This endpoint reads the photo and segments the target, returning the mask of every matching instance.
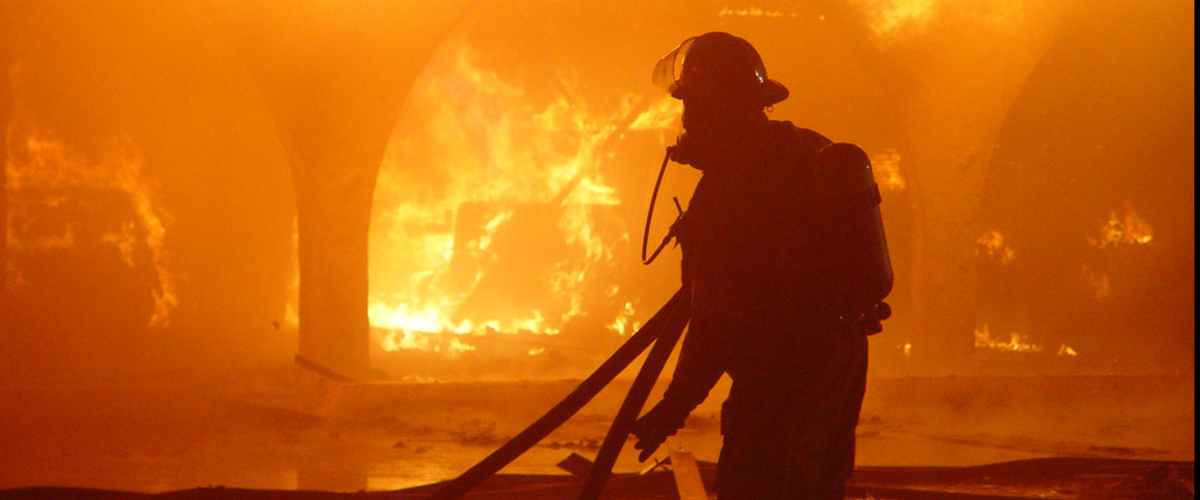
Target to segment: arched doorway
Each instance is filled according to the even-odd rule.
[[[772,116],[820,131],[836,141],[856,142],[872,153],[886,174],[885,211],[898,284],[892,300],[900,312],[891,323],[894,334],[880,354],[901,356],[902,335],[911,328],[909,274],[913,205],[901,131],[874,68],[862,64],[846,37],[818,11],[803,5],[777,11],[733,10],[715,2],[674,6],[626,3],[570,4],[543,2],[484,1],[476,4],[431,58],[408,97],[395,127],[376,191],[370,249],[374,365],[399,376],[455,377],[577,374],[591,367],[590,359],[606,355],[637,322],[645,320],[677,286],[677,254],[645,269],[637,263],[637,244],[653,178],[664,147],[675,140],[679,105],[648,82],[656,58],[687,37],[718,29],[749,38],[762,53],[771,76],[790,86],[793,97],[776,106]],[[698,173],[677,165],[669,172],[656,227],[663,231],[675,215],[668,198],[678,195],[685,204]],[[450,357],[454,363],[428,361]]]
[[[1193,341],[1194,253],[1194,59],[1176,47],[1189,46],[1193,28],[1172,20],[1189,15],[1190,3],[1174,2],[1128,8],[1090,5],[1064,21],[1066,27],[1031,74],[1003,126],[985,184],[981,224],[1003,235],[1014,256],[1004,263],[982,248],[978,262],[981,324],[1004,341],[1013,333],[1041,349],[1041,370],[1112,372],[1179,370],[1192,364]]]

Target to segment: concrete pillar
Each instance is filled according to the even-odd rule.
[[[0,139],[0,190],[0,296],[5,304],[10,303],[7,296],[9,292],[7,284],[9,260],[7,247],[8,217],[7,161],[8,157],[7,131],[15,110],[15,99],[13,87],[9,75],[15,61],[16,42],[14,32],[9,24],[14,16],[10,9],[0,8],[0,45]],[[7,321],[5,306],[0,306],[0,321]]]
[[[248,66],[264,96],[275,121],[289,159],[296,194],[299,238],[300,292],[299,356],[354,379],[367,375],[369,328],[367,313],[367,239],[375,181],[390,132],[406,94],[428,58],[469,5],[469,0],[410,2],[295,0],[250,3],[240,0],[207,0],[206,7]]]
[[[973,331],[976,326],[975,242],[985,231],[978,220],[984,182],[996,139],[1009,111],[1021,91],[1029,75],[1058,34],[1064,1],[1022,3],[992,18],[964,19],[935,25],[911,44],[901,42],[883,52],[906,68],[913,88],[899,94],[902,105],[900,120],[907,134],[910,150],[904,162],[916,171],[919,206],[914,250],[920,279],[914,290],[924,333],[913,353],[925,352],[941,371],[953,372],[963,368],[973,354]]]

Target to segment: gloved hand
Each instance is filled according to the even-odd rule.
[[[643,462],[651,456],[665,440],[669,436],[674,435],[679,429],[683,428],[690,410],[682,405],[664,399],[644,415],[633,423],[631,433],[638,438],[634,448],[642,450],[639,456],[639,462]]]

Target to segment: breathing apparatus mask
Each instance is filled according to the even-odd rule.
[[[695,37],[689,38],[659,60],[652,74],[652,82],[665,90],[673,97],[685,101],[685,131],[678,136],[675,146],[668,147],[658,174],[647,216],[642,247],[643,264],[652,263],[674,236],[674,231],[669,232],[655,251],[647,258],[647,250],[651,221],[656,201],[667,164],[672,160],[682,164],[694,164],[704,153],[704,141],[696,135],[702,135],[693,124],[693,135],[688,134],[688,105],[732,109],[746,109],[760,114],[762,109],[784,100],[789,96],[788,89],[775,80],[769,79],[760,55],[748,41],[724,32],[711,32]],[[682,218],[682,211],[676,199],[676,205]]]

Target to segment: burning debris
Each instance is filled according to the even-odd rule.
[[[680,111],[677,100],[666,98],[648,103],[637,113],[638,95],[627,94],[611,113],[597,112],[579,97],[570,78],[560,77],[560,92],[548,100],[538,100],[523,88],[480,66],[477,55],[463,42],[443,64],[433,64],[413,92],[409,114],[417,117],[406,134],[399,134],[389,153],[377,189],[371,243],[372,261],[369,317],[378,341],[386,352],[407,349],[453,354],[475,350],[473,337],[496,333],[554,335],[573,328],[626,334],[637,326],[637,297],[626,292],[617,278],[624,263],[616,258],[630,239],[617,190],[607,181],[601,167],[608,154],[607,142],[626,131],[663,129],[677,123]],[[546,345],[524,346],[529,355],[545,352]]]
[[[858,0],[858,4],[868,17],[870,27],[876,38],[876,43],[883,47],[889,46],[898,41],[910,32],[923,32],[933,16],[937,6],[940,2],[936,0]]]
[[[723,17],[729,16],[746,17],[782,18],[786,15],[782,12],[777,10],[766,10],[756,7],[752,7],[740,9],[736,9],[725,7],[720,10],[718,16]],[[788,15],[791,17],[796,17],[795,13]]]
[[[883,49],[890,48],[905,39],[928,33],[939,19],[952,17],[960,22],[964,21],[977,26],[992,28],[1003,28],[1011,26],[1014,21],[1019,20],[1022,9],[1020,2],[1012,2],[993,0],[978,2],[954,2],[942,0],[854,0],[866,16],[870,28],[874,35],[877,46]]]
[[[993,338],[988,325],[984,324],[981,328],[977,328],[974,332],[974,345],[976,349],[980,349],[1003,352],[1020,353],[1040,353],[1044,350],[1041,345],[1032,343],[1029,336],[1011,331],[1006,341],[1003,337]],[[1080,354],[1076,350],[1065,343],[1061,343],[1056,353],[1057,356],[1076,357]],[[904,353],[908,355],[908,345]]]
[[[975,340],[974,344],[977,349],[987,349],[1008,352],[1040,352],[1043,348],[1038,345],[1030,343],[1028,337],[1014,332],[1010,334],[1006,342],[1003,338],[993,339],[987,324],[986,324],[974,332]]]
[[[1122,204],[1120,209],[1111,211],[1107,219],[1103,221],[1097,236],[1088,238],[1088,243],[1094,248],[1091,262],[1083,266],[1081,272],[1084,279],[1093,290],[1095,301],[1103,303],[1113,298],[1113,275],[1121,276],[1121,270],[1131,264],[1142,248],[1151,246],[1155,237],[1154,229],[1137,211],[1127,199]]]
[[[872,169],[877,183],[883,191],[897,192],[904,191],[907,187],[907,181],[903,175],[901,169],[901,157],[898,151],[894,149],[886,149],[871,156]]]
[[[171,312],[178,304],[174,282],[167,268],[169,256],[164,247],[164,238],[170,218],[155,199],[154,183],[143,175],[144,157],[128,135],[117,135],[108,140],[99,161],[94,162],[77,152],[52,132],[38,127],[27,120],[17,121],[9,127],[7,141],[10,154],[7,165],[8,231],[6,242],[13,257],[6,272],[6,285],[11,292],[19,295],[26,289],[48,287],[64,277],[92,276],[121,296],[132,299],[141,294],[147,302],[145,326],[160,327],[169,325]],[[60,286],[78,286],[62,282]]]
[[[1078,356],[1078,352],[1076,350],[1064,343],[1061,344],[1057,354],[1060,356],[1068,356],[1073,357]]]
[[[1122,203],[1122,209],[1110,212],[1109,217],[1099,229],[1099,236],[1095,238],[1089,238],[1089,243],[1101,249],[1125,246],[1150,245],[1154,238],[1154,233],[1153,229],[1132,206],[1127,200]]]
[[[985,233],[976,240],[976,255],[986,255],[990,260],[998,262],[1003,265],[1007,265],[1013,261],[1016,257],[1016,252],[1006,243],[1004,234],[999,231],[993,230]]]
[[[912,354],[913,346],[911,342],[907,342],[903,344],[895,347],[902,352],[906,360],[911,359]]]

